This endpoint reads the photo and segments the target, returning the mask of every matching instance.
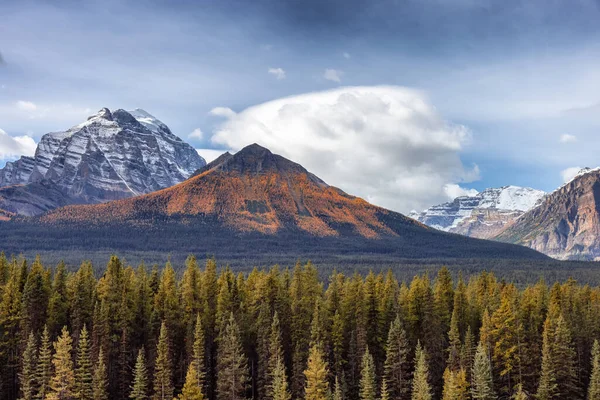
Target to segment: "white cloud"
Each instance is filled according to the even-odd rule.
[[[34,155],[36,148],[36,144],[33,138],[27,135],[14,137],[9,135],[4,130],[0,129],[0,159],[18,157],[22,155],[30,156]]]
[[[343,71],[332,69],[326,69],[324,73],[323,77],[327,80],[333,81],[339,83],[341,82],[341,76],[343,75]]]
[[[282,80],[286,78],[286,72],[281,68],[269,68],[268,71],[268,73],[275,76],[277,80]]]
[[[201,140],[203,137],[203,133],[201,129],[199,128],[195,128],[189,135],[188,133],[188,138],[190,139],[194,139]]]
[[[562,134],[560,137],[560,142],[563,143],[572,143],[577,141],[577,137],[575,135],[569,134]]]
[[[197,153],[202,157],[204,158],[207,163],[209,163],[217,158],[228,150],[203,149],[196,149]]]
[[[454,200],[458,197],[467,196],[474,196],[478,194],[478,191],[474,189],[464,188],[457,184],[446,184],[444,187],[444,191],[450,200]]]
[[[561,176],[563,180],[564,183],[571,181],[582,169],[582,167],[570,167],[561,171]]]
[[[255,142],[304,166],[330,184],[379,205],[403,212],[424,208],[448,200],[447,184],[457,184],[478,178],[478,168],[464,168],[458,154],[471,136],[466,128],[446,123],[420,92],[400,87],[388,86],[371,87],[350,87],[283,98],[251,107],[230,117],[212,137],[213,143],[236,150]]]
[[[16,105],[19,110],[26,111],[36,111],[37,109],[37,107],[35,103],[28,101],[26,101],[20,100],[16,102]]]
[[[227,118],[232,118],[236,116],[236,113],[231,109],[227,107],[215,107],[217,108],[213,108],[210,112],[211,115]]]
[[[343,55],[344,58],[349,59],[351,58],[350,54],[348,52],[344,52]]]

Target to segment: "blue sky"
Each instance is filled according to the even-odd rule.
[[[600,135],[600,3],[596,0],[509,0],[505,1],[471,0],[336,0],[104,1],[1,1],[0,7],[0,158],[15,159],[15,149],[32,147],[23,136],[37,141],[46,132],[67,129],[101,108],[143,108],[167,123],[174,132],[198,148],[237,149],[250,140],[271,142],[273,149],[298,160],[334,185],[401,212],[442,201],[446,185],[459,185],[462,191],[512,184],[552,190],[562,183],[565,169],[599,165]],[[389,92],[379,92],[352,110],[366,126],[334,140],[326,133],[306,135],[313,146],[296,151],[297,143],[285,140],[292,132],[300,142],[306,133],[295,128],[315,129],[316,118],[322,118],[327,131],[345,122],[316,111],[296,114],[293,129],[287,130],[288,117],[268,117],[269,136],[247,135],[257,118],[265,118],[263,103],[301,96],[308,103],[321,104],[324,91],[357,86],[365,88],[383,85],[410,104],[423,100],[429,107],[424,113],[403,102],[422,124],[405,127],[402,113],[371,115],[372,103],[388,97]],[[386,127],[381,131],[382,120],[399,126],[399,138],[409,137],[413,147],[407,147]],[[422,144],[440,138],[433,130],[452,130],[451,140],[432,146]],[[314,153],[318,146],[326,147],[331,163],[317,162]],[[428,191],[408,178],[413,174],[437,189]],[[384,169],[391,164],[388,175],[359,175],[365,170]],[[377,149],[388,148],[384,139],[392,141],[392,149],[378,158]],[[371,163],[365,168],[350,168],[348,162]],[[404,97],[396,87],[410,88],[412,96]],[[234,113],[211,112],[216,107],[227,108]],[[203,134],[188,136],[198,128]]]

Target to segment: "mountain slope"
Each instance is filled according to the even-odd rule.
[[[421,213],[414,213],[410,215],[423,223],[437,229],[468,236],[487,239],[495,236],[508,225],[512,223],[525,212],[537,205],[545,195],[543,191],[515,186],[506,186],[504,187],[487,189],[473,196],[461,196],[450,202],[429,208]]]
[[[301,257],[315,259],[327,257],[358,260],[397,260],[401,258],[496,258],[545,259],[543,255],[523,247],[468,238],[435,230],[402,215],[370,204],[327,184],[301,166],[256,145],[250,145],[234,155],[226,154],[199,170],[193,177],[178,185],[146,195],[95,205],[69,206],[57,209],[35,218],[18,218],[0,225],[0,241],[8,247],[20,250],[84,251],[88,254],[100,251],[156,252],[165,251],[171,254],[213,254],[222,259],[271,260],[283,257],[287,260]]]
[[[122,110],[111,111],[104,108],[84,122],[66,131],[50,133],[43,136],[38,146],[34,157],[22,157],[19,161],[8,163],[0,172],[0,207],[22,215],[32,215],[67,204],[96,203],[135,196],[168,187],[187,179],[194,171],[206,164],[193,148],[172,133],[167,126],[146,112],[139,109],[129,112]],[[40,190],[40,185],[29,187],[30,184],[40,184],[50,189],[46,197]],[[8,188],[16,185],[26,185],[18,190]],[[55,194],[56,190],[62,194],[61,199]]]
[[[522,244],[559,259],[573,259],[596,260],[600,259],[600,169],[584,169],[575,178],[547,196],[539,206],[524,214],[513,224],[497,235],[496,239],[507,242]]]

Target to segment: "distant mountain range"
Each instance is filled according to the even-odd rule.
[[[207,163],[191,146],[173,134],[165,124],[143,110],[124,111],[120,109],[112,112],[104,108],[84,122],[65,131],[49,133],[43,136],[38,145],[34,157],[22,157],[14,162],[8,162],[0,171],[0,208],[5,213],[33,216],[64,205],[98,203],[140,195],[168,187],[184,180]]]
[[[524,247],[470,238],[435,230],[401,214],[372,205],[360,198],[349,195],[323,181],[299,165],[254,143],[233,155],[227,153],[200,169],[189,179],[172,187],[141,196],[93,205],[73,205],[59,208],[33,218],[14,218],[11,222],[0,222],[0,240],[8,249],[25,250],[80,251],[89,254],[94,251],[161,251],[180,254],[215,254],[220,258],[238,258],[257,260],[273,255],[285,255],[286,259],[315,258],[325,256],[363,258],[453,258],[546,259],[543,255]]]

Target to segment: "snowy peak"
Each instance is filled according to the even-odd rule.
[[[152,132],[155,133],[162,133],[166,132],[171,133],[167,125],[146,111],[137,107],[135,110],[126,111],[131,115],[144,126]]]
[[[535,206],[545,194],[545,192],[530,188],[514,186],[506,186],[499,188],[493,188],[487,189],[473,197],[480,197],[482,200],[478,207],[479,208],[496,208],[501,210],[518,211],[527,211]]]

